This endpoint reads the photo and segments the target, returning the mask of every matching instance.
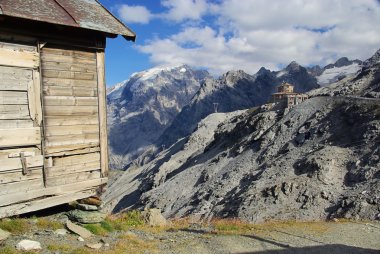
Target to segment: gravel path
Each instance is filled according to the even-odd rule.
[[[47,231],[31,232],[26,235],[13,235],[0,245],[0,253],[3,253],[1,247],[7,246],[12,249],[22,239],[27,239],[39,241],[43,249],[38,254],[102,253],[111,254],[117,253],[168,254],[222,254],[226,253],[237,254],[259,253],[268,254],[274,253],[285,254],[289,253],[328,254],[358,254],[380,254],[380,222],[322,222],[320,223],[275,223],[255,226],[244,233],[219,234],[211,233],[211,229],[198,226],[180,230],[175,229],[161,230],[156,228],[134,229],[127,232],[114,232],[107,236],[95,236],[83,242],[78,241],[75,235],[58,236]],[[109,247],[103,247],[98,250],[90,250],[84,247],[87,243],[96,243],[99,242],[108,243]],[[115,251],[116,246],[120,245],[120,241],[127,246],[121,251]],[[9,251],[5,253],[16,253]],[[56,246],[55,250],[52,246]]]

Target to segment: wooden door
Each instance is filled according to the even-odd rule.
[[[40,85],[39,60],[39,54],[36,46],[25,45],[21,44],[0,42],[0,207],[25,200],[27,192],[40,189],[44,187],[43,171],[43,159],[41,143],[41,129],[42,115]]]
[[[83,187],[86,183],[91,183],[96,179],[101,179],[100,152],[100,139],[98,105],[98,94],[97,63],[95,51],[62,47],[47,44],[41,51],[42,78],[43,84],[44,135],[46,182],[47,187],[77,184]]]

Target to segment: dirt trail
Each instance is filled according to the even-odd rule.
[[[161,242],[159,245],[159,253],[177,253],[186,254],[203,253],[207,254],[222,253],[278,253],[282,254],[291,253],[324,253],[336,254],[341,253],[349,254],[352,253],[380,253],[380,223],[373,222],[369,223],[359,222],[352,222],[348,223],[323,223],[318,229],[313,226],[310,228],[297,225],[284,228],[276,228],[276,226],[266,229],[253,230],[256,232],[239,235],[210,235],[195,231],[190,231],[166,232],[161,236]]]

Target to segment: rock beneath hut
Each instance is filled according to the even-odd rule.
[[[68,214],[70,220],[85,224],[90,224],[99,223],[103,221],[106,217],[106,214],[101,212],[95,211],[84,211],[76,209],[77,210],[70,211]]]
[[[11,234],[8,232],[1,229],[0,230],[0,241],[6,240]]]
[[[78,205],[77,203],[77,208],[83,211],[97,211],[99,210],[98,206],[94,205],[83,204],[79,203]]]
[[[35,250],[41,250],[42,248],[40,243],[36,241],[26,240],[21,240],[16,246],[17,249],[20,250],[24,251]]]
[[[163,226],[167,225],[167,221],[163,216],[161,213],[160,209],[154,208],[152,209],[148,209],[143,211],[141,215],[142,215],[142,218],[145,222],[146,223],[151,226]]]
[[[83,238],[88,238],[92,236],[93,234],[88,230],[71,222],[72,221],[67,221],[66,224],[67,229]]]
[[[95,197],[88,197],[90,198],[86,198],[79,201],[79,203],[84,204],[91,205],[100,206],[102,202],[99,198]]]

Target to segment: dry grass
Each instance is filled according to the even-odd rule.
[[[56,230],[64,227],[63,223],[59,222],[44,218],[38,218],[36,224],[36,225],[38,229],[47,230]]]
[[[32,226],[29,220],[25,219],[17,218],[14,218],[10,219],[6,219],[0,220],[0,228],[13,234],[24,234],[30,231],[32,227]]]
[[[86,247],[83,247],[71,250],[67,252],[62,251],[62,254],[118,254],[132,253],[136,254],[149,253],[154,253],[158,252],[158,241],[149,241],[138,239],[137,237],[129,235],[121,235],[119,240],[113,245],[111,245],[109,249],[92,250]]]

